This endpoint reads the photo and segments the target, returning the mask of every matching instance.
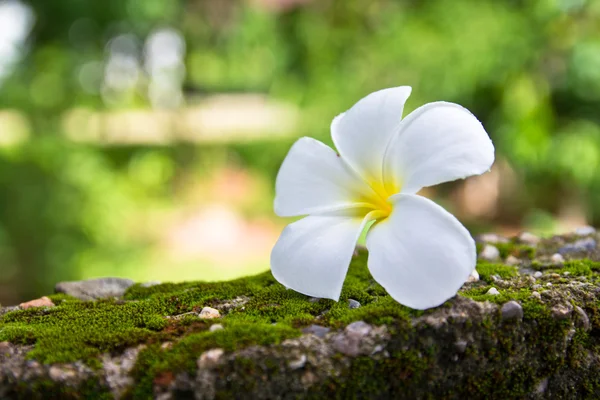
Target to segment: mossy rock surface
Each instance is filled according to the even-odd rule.
[[[419,312],[399,305],[372,279],[366,266],[367,251],[357,249],[339,302],[308,297],[284,288],[267,273],[230,282],[133,285],[121,297],[84,302],[62,293],[49,296],[55,307],[0,307],[0,398],[45,399],[177,399],[376,398],[415,399],[600,398],[600,255],[595,231],[549,238],[537,243],[530,235],[508,240],[490,234],[481,238],[499,250],[500,259],[478,262],[479,280],[465,284],[457,296],[438,308]],[[201,318],[200,311],[207,306],[220,311],[220,318]],[[486,294],[493,287],[500,292],[496,295]]]

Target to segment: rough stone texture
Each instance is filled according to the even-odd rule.
[[[559,399],[600,398],[600,275],[600,252],[596,247],[580,252],[562,254],[565,262],[558,265],[552,259],[559,249],[590,238],[597,244],[596,233],[588,230],[584,240],[579,233],[536,241],[537,252],[533,260],[504,247],[504,261],[510,256],[520,259],[516,266],[478,265],[480,279],[466,283],[459,295],[437,308],[423,312],[406,313],[400,305],[390,305],[380,323],[368,322],[369,313],[383,298],[365,302],[356,291],[351,296],[361,300],[361,308],[349,310],[355,318],[325,326],[318,324],[332,305],[321,300],[305,298],[306,303],[324,305],[311,321],[306,315],[292,323],[299,335],[265,345],[247,344],[233,349],[218,341],[196,354],[191,343],[185,344],[181,357],[195,354],[191,360],[180,359],[185,368],[150,371],[150,382],[140,381],[140,368],[145,368],[149,349],[153,346],[156,354],[168,355],[185,339],[187,330],[192,326],[212,334],[228,332],[227,316],[231,313],[245,313],[252,304],[252,295],[210,300],[210,308],[222,315],[217,324],[209,320],[196,321],[199,312],[209,305],[164,316],[169,326],[158,325],[156,329],[182,329],[167,341],[123,346],[112,352],[102,351],[93,364],[82,360],[66,363],[45,364],[26,355],[36,348],[34,343],[0,341],[0,399],[154,398],[159,399],[291,399],[295,398],[454,399]],[[61,290],[82,299],[123,296],[123,292],[90,289],[85,282]],[[8,325],[7,320],[11,315],[35,311],[18,311],[21,307],[0,308],[0,334]],[[266,314],[279,307],[278,299],[265,298],[260,301]],[[510,242],[493,235],[494,243],[506,245]],[[40,309],[39,313],[60,311],[61,304],[51,309]],[[136,387],[148,385],[150,392],[135,392]],[[117,302],[140,304],[126,298]],[[268,326],[282,323],[268,321]],[[486,294],[492,287],[495,295]],[[124,343],[128,338],[115,337]],[[349,309],[346,297],[343,307]]]
[[[61,282],[56,285],[55,290],[58,293],[63,293],[85,301],[101,299],[106,298],[119,297],[123,296],[126,290],[134,284],[133,280],[118,278],[101,278],[89,280],[68,282]]]

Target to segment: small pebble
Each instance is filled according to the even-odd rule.
[[[204,307],[199,314],[200,319],[201,318],[210,319],[220,318],[221,316],[219,311],[211,307]]]
[[[587,238],[578,240],[573,243],[565,245],[557,251],[561,254],[565,254],[581,252],[586,252],[593,251],[596,247],[597,243],[593,238],[589,237]]]
[[[508,265],[514,266],[520,264],[521,261],[516,257],[512,255],[510,255],[506,258],[505,263]]]
[[[312,325],[303,329],[302,332],[306,334],[312,334],[320,338],[324,338],[326,335],[330,330],[331,329],[323,326],[317,325]]]
[[[545,284],[547,285],[545,286],[549,287],[553,286],[553,284],[549,282]]]
[[[531,294],[531,297],[536,299],[541,300],[541,294],[538,292],[537,291],[533,291]]]
[[[545,378],[539,382],[535,390],[535,393],[538,394],[542,394],[546,391],[548,384],[549,379],[547,378]]]
[[[480,278],[479,274],[476,269],[474,269],[467,279],[467,282],[475,282],[479,281]]]
[[[509,301],[502,306],[501,310],[502,318],[506,320],[517,319],[523,319],[523,310],[521,305],[515,301]]]
[[[534,278],[538,279],[543,276],[543,273],[541,271],[537,271],[533,274]]]
[[[223,330],[224,328],[222,324],[214,324],[210,326],[209,330],[210,332],[214,332],[219,330]]]
[[[464,353],[467,347],[468,343],[466,340],[457,340],[454,344],[456,350],[460,353]]]
[[[159,285],[161,285],[161,282],[159,281],[150,281],[148,282],[142,283],[140,286],[144,288],[147,288]]]
[[[19,304],[21,309],[26,309],[36,307],[53,307],[56,305],[47,297],[45,296],[38,299],[23,303]]]
[[[490,261],[498,260],[500,257],[500,253],[498,249],[494,246],[488,244],[487,243],[482,250],[479,255],[479,258]]]
[[[348,299],[348,304],[350,309],[356,309],[360,307],[361,306],[360,302],[357,301],[353,299]]]
[[[333,349],[341,353],[351,356],[358,356],[361,352],[361,345],[372,330],[372,326],[363,321],[356,321],[347,326],[342,333],[337,334],[333,339],[332,344]]]
[[[575,229],[575,234],[579,236],[587,236],[596,233],[596,229],[594,227],[588,226],[583,226]]]
[[[206,351],[198,358],[197,363],[199,369],[206,369],[213,368],[218,365],[219,361],[224,354],[224,350],[220,348],[217,348]]]
[[[519,236],[519,240],[523,243],[531,246],[535,246],[539,243],[540,239],[539,237],[529,232],[524,232]]]
[[[537,290],[542,288],[542,285],[540,284],[536,284],[532,286],[532,289]]]
[[[561,254],[557,253],[556,253],[551,256],[551,262],[554,264],[561,264],[565,262],[565,260],[564,258]]]
[[[569,276],[571,273],[569,271],[565,271],[564,273],[563,271],[563,276]]]
[[[498,295],[500,294],[498,290],[495,288],[493,287],[489,289],[486,294],[491,295]]]
[[[296,370],[304,367],[307,361],[307,355],[303,354],[296,360],[291,361],[287,364],[291,370]]]
[[[367,323],[363,321],[357,321],[348,325],[345,329],[345,333],[348,335],[355,335],[361,337],[365,336],[372,330],[372,326]]]
[[[314,303],[318,302],[320,299],[321,298],[314,297],[310,297],[308,300],[309,302]]]
[[[486,233],[482,234],[477,237],[478,241],[486,243],[508,243],[509,241],[508,239],[497,234],[493,233]]]
[[[55,288],[56,293],[63,293],[77,298],[80,300],[86,301],[109,298],[121,298],[130,286],[134,285],[134,281],[127,279],[107,277],[109,278],[90,279],[90,280],[67,282],[61,282],[56,285]]]

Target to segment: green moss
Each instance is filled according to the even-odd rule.
[[[206,331],[190,334],[174,344],[172,348],[168,351],[163,350],[159,344],[152,345],[141,353],[135,368],[132,372],[137,384],[127,396],[131,398],[148,398],[148,394],[152,392],[155,377],[167,372],[175,374],[184,371],[193,373],[197,367],[196,360],[204,351],[214,348],[221,348],[227,351],[231,351],[251,345],[266,345],[279,343],[286,338],[298,336],[301,332],[283,324],[247,323],[231,321],[225,324],[225,329],[213,332]]]
[[[96,356],[103,352],[113,352],[141,343],[150,343],[175,339],[183,332],[189,331],[189,321],[184,320],[180,321],[169,320],[165,317],[196,311],[207,305],[213,305],[219,299],[233,298],[237,295],[246,295],[268,289],[275,284],[269,273],[221,284],[211,283],[191,283],[179,285],[168,284],[150,288],[135,287],[130,290],[122,301],[108,300],[92,302],[82,302],[65,295],[50,296],[57,306],[53,308],[35,308],[8,313],[0,318],[0,341],[37,345],[28,356],[45,363],[66,362],[82,359],[91,365],[96,365]],[[193,329],[206,329],[208,324],[196,325]]]
[[[104,352],[113,352],[142,343],[150,344],[176,340],[183,336],[202,341],[213,337],[205,332],[210,325],[193,314],[176,320],[166,318],[194,311],[198,312],[205,306],[218,307],[223,301],[249,295],[249,302],[230,311],[218,321],[239,335],[234,343],[242,345],[258,342],[252,332],[256,327],[276,324],[274,330],[280,333],[278,339],[299,334],[299,328],[315,323],[336,328],[360,319],[377,324],[405,321],[422,313],[402,306],[389,297],[381,286],[373,281],[366,267],[366,252],[362,253],[352,261],[339,303],[324,299],[309,302],[306,296],[285,288],[274,280],[269,272],[252,277],[226,282],[207,283],[197,282],[174,284],[169,283],[146,288],[136,285],[129,289],[122,301],[108,300],[84,303],[66,295],[50,296],[57,306],[52,308],[35,308],[8,313],[0,318],[0,341],[37,345],[28,356],[45,363],[67,362],[82,359],[91,365],[97,365],[97,356]],[[350,298],[360,301],[362,307],[352,310],[347,306]],[[215,338],[226,334],[220,333]]]
[[[476,268],[478,272],[481,279],[488,282],[492,280],[491,276],[496,275],[503,279],[507,279],[518,276],[518,268],[513,266],[483,262],[479,262]]]
[[[72,387],[61,382],[56,382],[48,379],[26,384],[23,382],[15,393],[9,393],[7,398],[28,400],[47,399],[84,400],[109,400],[115,397],[104,387],[98,383],[96,379],[90,378],[81,383],[77,388]]]
[[[195,373],[197,359],[206,350],[217,347],[232,351],[252,345],[270,345],[300,335],[302,327],[317,324],[339,329],[356,320],[388,325],[395,338],[386,349],[392,357],[376,363],[369,357],[357,357],[343,374],[343,381],[331,378],[321,390],[335,398],[367,397],[375,393],[406,393],[420,398],[420,393],[410,393],[416,387],[427,387],[428,377],[435,375],[434,367],[456,354],[417,335],[411,319],[437,310],[416,311],[398,304],[371,277],[366,266],[367,254],[361,251],[352,261],[339,302],[323,299],[310,299],[277,283],[269,272],[251,277],[220,283],[193,282],[177,284],[168,283],[147,288],[137,285],[130,288],[122,300],[83,302],[65,295],[51,295],[55,308],[36,308],[8,313],[0,317],[0,341],[36,345],[28,356],[44,363],[67,362],[81,360],[93,367],[100,367],[99,354],[118,351],[145,343],[132,374],[137,383],[127,396],[134,399],[151,397],[154,386],[169,382],[180,372]],[[552,347],[562,342],[571,321],[553,319],[548,306],[531,296],[532,291],[514,266],[481,262],[476,266],[482,281],[465,286],[459,295],[483,302],[488,301],[500,305],[510,300],[518,301],[524,309],[524,322],[502,322],[499,312],[480,321],[466,321],[461,328],[471,335],[480,335],[477,350],[469,348],[463,357],[502,364],[518,351],[518,341],[524,337],[543,357],[543,374],[524,363],[495,376],[464,381],[464,386],[456,389],[457,394],[479,396],[490,390],[517,398],[531,392],[544,374],[556,370],[565,362]],[[567,262],[558,272],[568,271],[573,275],[596,276],[600,263],[585,260]],[[585,353],[595,342],[587,333],[575,337],[578,346],[568,361],[575,369]],[[219,320],[202,320],[196,314],[205,306],[219,307],[239,297],[238,306],[228,307]],[[513,283],[510,289],[497,288],[501,294],[495,296],[487,295],[493,275]],[[265,359],[260,366],[261,374],[280,374],[278,363]],[[600,311],[588,305],[587,311],[595,330],[600,326]],[[234,361],[235,366],[251,372],[257,367],[251,360],[241,358]],[[434,333],[451,343],[456,340],[454,333],[440,330]],[[209,326],[217,321],[226,328],[210,333]],[[349,309],[348,298],[360,301],[361,308]],[[173,343],[168,349],[161,346],[166,341]],[[524,250],[513,244],[511,252]],[[525,321],[536,329],[527,331]],[[503,329],[511,323],[516,329]],[[444,306],[455,304],[453,299]]]
[[[500,256],[504,259],[510,255],[514,256],[518,258],[526,258],[531,260],[535,257],[536,253],[536,249],[533,247],[521,244],[514,243],[513,241],[506,243],[498,243],[493,245],[500,251]]]
[[[582,260],[574,260],[566,261],[561,268],[550,268],[549,271],[559,273],[569,272],[569,274],[576,276],[584,276],[588,277],[592,276],[594,272],[600,271],[600,262],[591,261],[591,260],[584,259]]]
[[[498,295],[490,295],[486,292],[493,286],[480,286],[480,287],[468,289],[461,292],[462,296],[471,298],[471,299],[482,302],[486,301],[500,305],[512,300],[519,302],[523,308],[525,318],[536,319],[549,317],[550,312],[547,306],[539,300],[533,297],[532,296],[532,290],[528,288],[514,289],[498,289],[499,293]]]

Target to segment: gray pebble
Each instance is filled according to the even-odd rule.
[[[211,319],[220,318],[221,316],[220,312],[218,310],[211,307],[204,307],[200,312],[198,315],[201,318],[207,319]]]
[[[294,370],[299,369],[304,367],[307,361],[307,357],[305,354],[301,354],[299,358],[295,360],[289,362],[288,365],[291,370]]]
[[[512,255],[510,255],[506,258],[505,263],[508,265],[514,266],[520,264],[521,261],[516,257]]]
[[[357,301],[353,299],[348,299],[349,308],[352,309],[356,309],[360,307],[361,306],[360,302]]]
[[[320,338],[324,338],[326,335],[330,330],[330,328],[318,325],[310,325],[310,326],[303,329],[302,332],[306,334],[312,334]]]
[[[538,394],[542,394],[546,391],[548,384],[548,378],[544,378],[546,379],[542,379],[538,384],[535,390],[535,393]]]
[[[477,240],[478,242],[489,243],[508,243],[509,241],[508,239],[497,234],[493,233],[485,233],[477,236]]]
[[[161,285],[161,282],[159,281],[150,281],[148,282],[142,283],[140,286],[144,288],[147,288],[159,285]]]
[[[373,329],[372,326],[363,321],[356,321],[346,327],[343,333],[338,334],[333,338],[332,347],[337,351],[350,356],[355,356],[361,353],[360,345]]]
[[[85,301],[109,298],[118,298],[123,296],[129,287],[131,287],[134,283],[132,280],[119,278],[101,278],[99,279],[95,279],[79,281],[63,282],[58,283],[55,288],[56,293],[63,293]]]
[[[543,273],[541,271],[537,271],[533,274],[534,278],[538,279],[538,278],[542,277]]]
[[[498,295],[500,294],[498,290],[495,288],[493,287],[489,289],[486,294],[491,295]]]
[[[218,330],[223,330],[224,328],[222,324],[214,324],[210,326],[209,331],[211,332],[220,331]]]
[[[468,343],[466,340],[457,340],[454,344],[456,350],[460,353],[464,353],[466,350]]]
[[[531,246],[535,246],[539,243],[540,239],[539,237],[529,232],[524,232],[519,236],[519,240],[523,243]]]
[[[500,257],[500,253],[498,249],[494,246],[487,244],[489,245],[485,245],[479,255],[479,258],[484,260],[491,261],[498,260]]]
[[[556,253],[551,256],[551,262],[554,264],[561,264],[565,262],[565,260],[564,258],[561,254],[557,253]]]
[[[523,310],[521,305],[515,301],[509,301],[503,305],[501,309],[502,319],[506,320],[521,319],[523,318]]]
[[[345,329],[345,333],[348,335],[352,335],[362,337],[368,335],[371,330],[372,330],[372,326],[363,321],[357,321],[348,325]]]
[[[587,252],[592,251],[596,248],[597,244],[595,240],[591,238],[584,238],[586,239],[581,239],[574,242],[575,243],[568,244],[558,249],[559,254],[567,254],[581,252]]]
[[[467,279],[466,283],[467,282],[476,282],[480,280],[480,278],[479,274],[476,269],[474,269]]]
[[[587,236],[596,233],[596,229],[594,227],[588,226],[583,226],[576,229],[575,230],[575,234],[579,236]]]

